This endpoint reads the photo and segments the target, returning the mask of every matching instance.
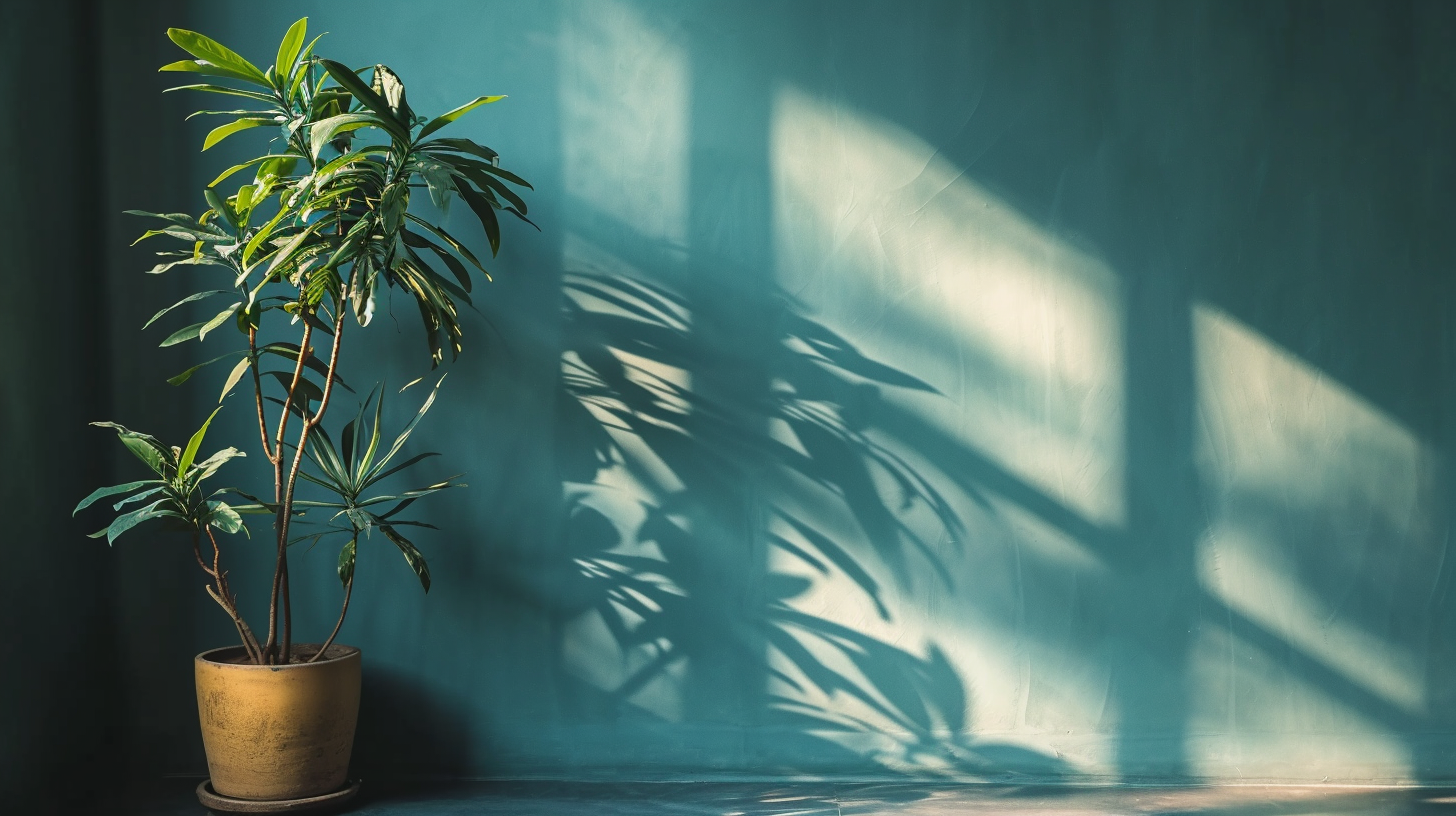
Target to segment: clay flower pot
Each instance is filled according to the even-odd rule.
[[[254,801],[292,800],[332,793],[345,786],[356,726],[360,692],[361,652],[355,647],[332,645],[318,662],[273,666],[249,664],[242,646],[211,650],[195,657],[196,693],[212,789],[221,796]],[[307,657],[317,652],[317,644],[296,644],[293,653]]]

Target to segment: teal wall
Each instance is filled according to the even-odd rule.
[[[970,779],[1448,781],[1456,776],[1456,607],[1449,564],[1452,426],[1453,11],[1441,3],[670,3],[600,0],[576,3],[195,3],[176,10],[184,22],[266,62],[287,23],[306,12],[338,59],[391,64],[419,110],[443,110],[482,92],[511,95],[458,126],[535,184],[531,212],[543,230],[512,229],[441,400],[411,446],[447,453],[429,475],[467,471],[470,488],[432,500],[437,533],[420,536],[436,577],[428,598],[384,542],[367,543],[344,640],[365,649],[367,677],[356,764],[379,775],[683,778],[806,775]],[[114,565],[124,729],[141,768],[200,771],[188,657],[231,636],[180,553],[134,539]],[[116,96],[161,111],[119,133],[165,155],[154,167],[116,160],[112,208],[160,209],[228,163],[227,147],[194,156],[203,131],[152,98],[156,78],[141,71]],[[406,310],[345,353],[350,382],[419,377],[424,356]],[[326,635],[340,594],[329,551],[297,555],[294,578],[300,637]],[[210,378],[178,402],[131,377],[113,376],[115,419],[144,426],[158,404],[195,424],[216,389]],[[187,350],[148,351],[132,332],[163,299],[118,303],[112,354],[132,372],[185,369]],[[260,537],[234,544],[235,584],[261,621],[267,550]],[[106,244],[114,290],[141,278],[115,237]],[[135,52],[166,59],[160,24],[124,39]],[[223,427],[242,445],[252,442],[242,410]],[[459,212],[451,225],[481,240]]]

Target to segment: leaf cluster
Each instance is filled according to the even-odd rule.
[[[73,511],[73,515],[101,499],[124,496],[112,505],[119,514],[109,525],[88,537],[105,537],[110,545],[119,536],[142,522],[160,518],[176,528],[199,532],[210,526],[227,533],[246,532],[239,512],[260,511],[261,507],[245,505],[234,507],[217,498],[230,490],[226,487],[205,496],[201,485],[229,460],[246,456],[243,452],[229,446],[198,462],[196,458],[210,423],[217,413],[216,409],[182,448],[168,447],[153,436],[133,431],[113,422],[93,422],[92,425],[114,429],[123,445],[138,459],[148,466],[157,477],[98,489],[81,501]],[[138,504],[142,505],[122,513],[124,507]]]
[[[162,222],[137,240],[163,235],[186,243],[187,248],[158,252],[157,275],[180,265],[217,266],[227,271],[231,286],[193,295],[158,314],[205,297],[228,296],[229,304],[210,319],[173,331],[162,346],[198,339],[231,321],[244,333],[257,328],[266,312],[281,309],[295,320],[312,320],[322,310],[336,314],[348,308],[361,326],[370,323],[383,289],[398,289],[418,305],[432,366],[442,363],[446,346],[454,358],[464,348],[459,305],[471,305],[471,269],[490,277],[479,257],[436,222],[409,210],[413,191],[423,188],[442,211],[458,196],[480,222],[494,256],[500,249],[502,211],[527,222],[527,205],[515,188],[530,188],[526,181],[500,166],[496,151],[465,138],[435,137],[436,132],[475,109],[505,97],[485,95],[431,119],[417,115],[409,105],[403,81],[385,64],[356,69],[314,54],[317,37],[305,44],[307,18],[292,25],[279,47],[276,63],[262,70],[216,41],[191,31],[171,29],[168,37],[194,57],[163,66],[162,71],[195,73],[215,81],[175,87],[245,100],[243,108],[194,112],[232,118],[206,134],[204,151],[237,133],[266,127],[274,134],[270,151],[223,171],[203,190],[209,208],[199,216],[129,211]],[[252,170],[252,179],[237,185],[237,175]]]
[[[443,376],[413,417],[385,450],[380,447],[384,395],[377,389],[366,396],[354,418],[343,427],[339,445],[321,428],[308,437],[306,455],[319,472],[315,475],[301,470],[300,476],[333,495],[326,501],[296,500],[294,507],[333,511],[325,530],[300,537],[293,542],[316,541],[330,535],[343,534],[350,538],[339,554],[338,573],[341,581],[348,584],[353,574],[358,539],[376,529],[398,548],[428,593],[431,578],[424,556],[398,528],[408,526],[436,529],[432,524],[399,518],[399,514],[422,497],[453,487],[465,487],[453,476],[436,483],[396,493],[373,493],[377,483],[439,453],[423,452],[391,467],[391,463],[403,449],[407,439],[435,401]],[[373,407],[372,422],[368,415]]]

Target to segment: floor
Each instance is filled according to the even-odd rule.
[[[1170,816],[1329,816],[1456,813],[1456,789],[1265,786],[1190,787],[1107,787],[887,784],[837,784],[515,782],[371,784],[366,780],[359,798],[347,812],[353,816],[743,816],[945,816],[949,814],[1020,814],[1024,816],[1142,816],[1149,813]],[[154,816],[206,816],[191,792],[198,780],[169,780],[164,786],[137,798],[116,812]]]

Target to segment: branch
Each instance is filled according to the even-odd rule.
[[[307,357],[311,355],[312,323],[305,322],[294,374],[285,398],[275,440],[277,456],[273,459],[275,480],[275,502],[279,505],[274,528],[278,531],[277,550],[270,598],[268,635],[264,650],[269,662],[273,661],[278,640],[278,623],[279,601],[287,569],[287,537],[288,515],[291,509],[291,501],[284,503],[284,497],[291,494],[291,488],[285,495],[283,478],[283,442],[290,414],[290,407],[293,402]],[[295,474],[304,451],[300,443],[300,448],[296,451],[293,466]],[[305,436],[308,427],[305,422]],[[339,340],[336,334],[335,343]]]
[[[261,441],[266,458],[276,466],[276,457],[282,454],[275,454],[268,440],[266,420],[259,368],[260,361],[256,345],[257,328],[250,328],[248,336],[249,340],[250,366],[252,371],[255,388],[256,405]]]
[[[203,560],[200,551],[200,534],[193,533],[194,555],[205,572],[212,576],[216,584],[216,590],[210,585],[205,585],[208,594],[219,604],[232,620],[237,628],[245,650],[254,663],[261,663],[261,651],[252,632],[237,610],[235,599],[227,588],[226,575],[220,568],[220,548],[210,526],[204,528],[213,550],[213,565],[209,568]]]
[[[306,662],[313,662],[318,660],[332,643],[336,637],[340,630],[349,606],[353,581],[352,573],[345,585],[345,592],[340,615],[332,632],[316,654]]]
[[[347,287],[343,287],[336,302],[336,317],[331,352],[325,375],[325,388],[317,411],[304,422],[286,484],[280,511],[281,516],[280,539],[280,559],[281,573],[275,573],[275,585],[281,583],[285,593],[283,597],[285,613],[281,647],[281,657],[285,664],[290,659],[291,643],[291,616],[288,609],[290,600],[286,590],[287,573],[286,544],[298,474],[305,452],[309,434],[321,422],[330,402],[346,321],[347,311],[343,305],[347,296]]]

